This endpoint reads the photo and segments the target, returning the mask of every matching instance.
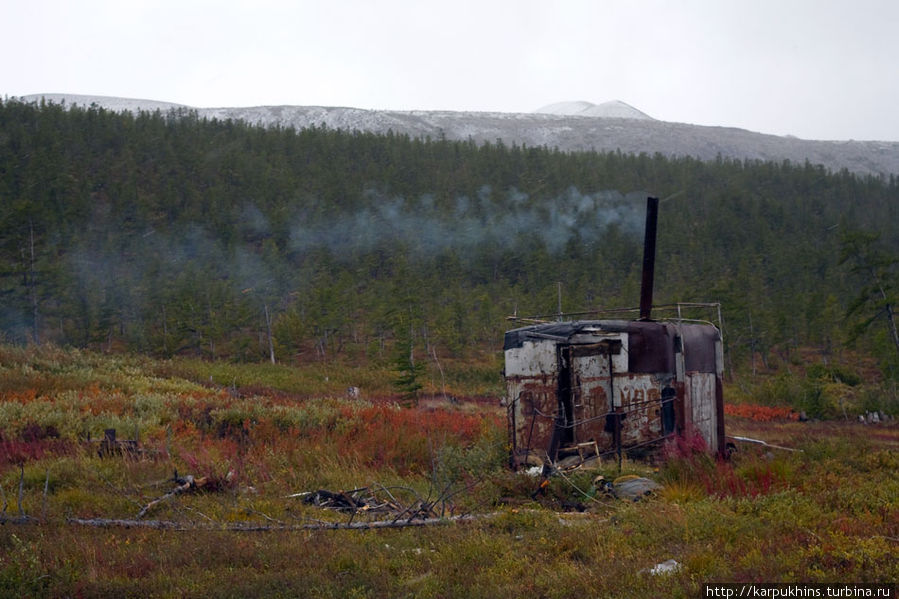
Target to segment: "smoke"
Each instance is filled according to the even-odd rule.
[[[179,288],[186,288],[198,296],[211,292],[210,283],[227,288],[249,300],[260,301],[278,292],[276,270],[249,246],[237,242],[230,247],[201,225],[191,224],[176,231],[162,232],[150,230],[143,234],[124,237],[119,244],[112,245],[103,242],[85,243],[71,249],[67,254],[68,271],[71,275],[72,293],[86,306],[108,306],[118,312],[138,312],[151,297],[162,302],[167,295],[179,292]],[[263,221],[255,220],[250,224],[256,231]]]
[[[551,199],[538,199],[514,188],[499,194],[488,186],[483,186],[473,196],[461,195],[451,200],[440,201],[428,193],[417,198],[387,197],[372,190],[365,191],[363,208],[352,213],[339,213],[316,218],[308,214],[302,216],[290,232],[291,249],[298,252],[325,249],[335,252],[365,252],[384,245],[401,244],[415,252],[428,255],[449,250],[463,251],[485,244],[511,249],[522,243],[542,244],[555,254],[574,238],[588,244],[599,240],[610,227],[617,227],[623,232],[638,235],[642,229],[646,194],[642,192],[623,194],[617,191],[602,191],[586,194],[573,187]]]
[[[643,226],[646,193],[636,192],[626,194],[613,190],[584,193],[573,187],[552,198],[539,198],[514,188],[501,193],[485,185],[474,193],[450,198],[426,194],[411,198],[389,197],[372,189],[364,190],[361,206],[327,213],[309,212],[296,218],[287,241],[290,252],[302,255],[322,249],[337,255],[357,255],[379,249],[394,251],[400,247],[411,255],[426,258],[450,251],[462,256],[478,249],[512,251],[543,247],[555,255],[572,241],[589,245],[598,241],[613,227],[639,238]],[[235,236],[222,238],[203,225],[195,223],[166,231],[151,230],[119,238],[100,234],[103,230],[116,228],[116,222],[95,218],[96,233],[68,252],[68,262],[77,291],[89,304],[142,305],[141,296],[164,294],[174,281],[196,276],[198,281],[220,281],[247,298],[260,300],[277,294],[297,276],[295,261],[283,254],[261,252],[260,240],[272,234],[269,216],[249,202],[236,211]],[[4,320],[12,322],[14,316],[6,314]]]
[[[598,241],[613,227],[638,239],[643,227],[646,194],[638,192],[623,194],[615,190],[584,193],[572,187],[552,198],[539,198],[514,188],[501,192],[485,185],[472,194],[450,197],[425,194],[409,198],[391,196],[369,189],[361,196],[361,207],[347,207],[328,213],[310,211],[297,217],[286,239],[291,256],[265,243],[276,234],[270,215],[250,203],[237,209],[230,234],[217,234],[215,229],[194,222],[166,230],[149,229],[121,236],[108,234],[119,227],[115,219],[94,219],[93,233],[67,252],[68,275],[63,278],[64,295],[84,322],[102,323],[113,313],[126,320],[156,319],[159,305],[168,306],[170,316],[177,307],[190,316],[193,306],[237,301],[248,306],[260,306],[304,285],[309,272],[306,258],[321,249],[348,260],[374,250],[405,251],[411,257],[429,258],[451,251],[463,260],[475,257],[484,251],[525,251],[537,247],[559,254],[572,241],[589,245]],[[27,305],[22,301],[17,309],[0,311],[2,328],[17,337],[27,336],[27,321],[20,313]]]
[[[246,236],[264,236],[270,233],[270,223],[266,216],[254,204],[246,204],[243,208],[240,214],[240,231]]]
[[[7,306],[2,306],[0,309],[0,342],[6,343],[10,342],[19,343],[25,343],[31,339],[33,329],[31,324],[23,311]]]

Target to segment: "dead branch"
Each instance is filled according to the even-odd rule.
[[[729,438],[739,442],[743,442],[757,444],[770,448],[793,452],[802,452],[802,450],[793,448],[785,447],[768,443],[762,440],[754,439],[746,437],[736,436],[732,436],[727,438]]]
[[[41,521],[46,522],[47,499],[49,484],[49,480],[50,472],[48,467],[46,472],[45,485],[44,485],[42,501]]]
[[[100,518],[83,519],[75,518],[70,518],[66,520],[70,524],[86,526],[106,528],[114,527],[125,528],[145,528],[175,530],[195,530],[200,527],[193,525],[186,525],[179,523],[170,521],[148,520],[112,519]]]
[[[283,521],[273,518],[264,513],[257,510],[247,508],[247,512],[258,515],[265,519],[267,521],[275,523],[277,525],[284,525]]]
[[[112,527],[129,528],[147,528],[180,531],[215,530],[234,532],[317,530],[363,530],[387,528],[421,527],[468,522],[495,517],[500,513],[490,513],[479,515],[463,515],[444,518],[429,518],[414,520],[380,520],[368,522],[356,522],[346,523],[342,522],[295,525],[278,524],[274,525],[243,524],[237,523],[202,525],[191,523],[186,524],[171,521],[92,518],[88,519],[71,518],[66,521],[74,525],[108,528]]]
[[[186,511],[196,514],[205,519],[211,523],[215,523],[215,521],[209,516],[205,514],[194,508],[187,506],[183,506],[179,509]]]
[[[20,464],[20,475],[19,488],[17,498],[18,516],[9,518],[6,514],[8,504],[4,489],[0,486],[0,494],[2,497],[3,504],[0,510],[0,524],[4,524],[8,523],[15,524],[25,524],[37,522],[36,519],[26,514],[23,507],[24,481],[24,466]]]
[[[207,484],[208,480],[205,476],[196,480],[192,475],[186,475],[182,477],[178,477],[176,472],[174,480],[177,486],[173,490],[158,498],[150,502],[139,511],[136,517],[139,520],[157,505],[181,494],[201,488]]]
[[[388,496],[393,503],[393,504],[397,504],[399,503],[395,497],[391,494],[388,488],[379,483],[376,483]]]
[[[24,489],[24,466],[20,464],[20,477],[18,494],[17,499],[17,503],[19,515],[19,519],[27,517],[24,511],[22,502]]]

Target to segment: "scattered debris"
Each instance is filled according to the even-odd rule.
[[[98,452],[98,457],[123,456],[132,456],[142,453],[137,440],[121,440],[117,439],[117,433],[116,429],[106,429],[104,432],[104,437],[100,442]]]
[[[593,485],[599,488],[605,487],[611,494],[620,499],[631,501],[637,501],[651,494],[662,486],[657,483],[647,478],[634,475],[626,475],[617,478],[608,484],[602,476],[596,478]]]
[[[536,477],[540,476],[543,470],[543,466],[533,466],[525,471],[526,475],[537,478]]]
[[[893,420],[893,417],[881,411],[870,411],[859,415],[858,418],[859,422],[865,424],[875,424],[886,423]]]
[[[322,489],[317,491],[295,494],[288,497],[300,497],[305,504],[312,505],[323,508],[346,512],[367,511],[384,511],[399,510],[398,506],[388,502],[379,502],[374,496],[363,496],[369,488],[362,488],[349,491],[334,492]]]
[[[670,559],[656,565],[648,571],[650,575],[664,575],[676,573],[682,568],[682,565],[674,559]]]
[[[414,490],[404,487],[402,489],[415,495],[415,500],[406,507],[385,487],[380,487],[380,492],[389,498],[381,500],[368,486],[347,491],[334,492],[322,489],[312,492],[304,492],[288,495],[287,498],[300,498],[306,504],[351,514],[351,519],[360,513],[375,513],[391,515],[393,521],[438,518],[443,518],[447,496],[442,496],[432,502],[418,496]],[[438,514],[438,506],[442,506]]]
[[[537,488],[531,495],[531,499],[534,500],[536,499],[538,495],[545,496],[547,489],[549,485],[549,478],[545,476]]]

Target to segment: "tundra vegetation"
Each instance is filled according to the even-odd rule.
[[[234,122],[203,121],[190,114],[131,114],[7,101],[0,103],[0,510],[0,596],[281,596],[346,597],[696,596],[701,583],[722,581],[890,582],[897,580],[899,431],[894,421],[861,424],[859,417],[899,416],[897,352],[891,318],[895,295],[899,182],[801,165],[579,153],[322,130],[265,130]],[[727,434],[761,439],[772,445],[742,444],[730,461],[717,461],[687,441],[666,446],[655,460],[628,460],[554,476],[540,493],[538,479],[508,470],[500,344],[507,314],[555,313],[560,281],[565,309],[634,305],[638,296],[642,209],[647,192],[665,198],[661,206],[656,303],[717,300],[725,307]],[[662,484],[655,494],[635,503],[609,497],[596,476],[612,481],[620,475],[642,475]],[[673,558],[680,565],[667,574],[651,574],[653,566]],[[121,443],[103,441],[111,428]]]
[[[800,422],[787,406],[768,397],[779,378],[742,373],[740,380],[761,382],[737,394],[728,411],[728,431],[800,452],[743,443],[730,461],[718,461],[684,442],[667,447],[662,460],[609,463],[551,478],[543,494],[536,493],[540,479],[508,470],[504,414],[494,399],[500,392],[495,359],[443,363],[446,387],[433,363],[425,375],[418,405],[403,407],[393,402],[391,372],[336,364],[313,367],[221,364],[189,359],[164,360],[45,346],[0,347],[2,431],[0,470],[5,525],[0,528],[0,594],[16,596],[302,596],[345,597],[696,596],[702,583],[720,581],[888,582],[897,580],[899,429],[895,424],[863,424],[842,419]],[[663,486],[652,496],[634,503],[605,495],[594,477],[601,475],[610,481],[623,474],[649,477]],[[320,491],[349,493],[368,501],[356,511],[337,510],[303,500]],[[140,446],[103,452],[102,431],[111,428]],[[416,522],[427,518],[443,522],[428,527],[364,528],[374,522]],[[206,481],[194,490],[172,496],[176,475]],[[345,398],[342,387],[361,378],[367,382],[361,397]],[[653,576],[651,568],[673,558],[680,565],[674,572]],[[110,520],[129,521],[126,525],[96,526]],[[818,373],[807,373],[810,386],[820,379]],[[328,529],[336,523],[360,529]],[[456,401],[443,400],[444,387]]]

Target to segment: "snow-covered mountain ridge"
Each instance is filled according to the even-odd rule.
[[[195,110],[201,118],[242,120],[253,124],[301,129],[313,126],[381,133],[393,132],[412,136],[495,143],[498,139],[507,145],[545,146],[565,151],[620,151],[627,154],[658,153],[669,156],[690,156],[703,160],[714,160],[720,157],[737,159],[819,164],[832,171],[847,170],[860,174],[899,175],[899,142],[871,141],[816,141],[758,133],[736,128],[703,126],[657,120],[622,102],[617,101],[594,104],[587,102],[562,102],[544,107],[533,113],[369,110],[343,107],[281,106],[198,108],[160,101],[65,94],[38,94],[18,98],[26,102],[45,101],[64,105],[96,106],[115,111]]]
[[[645,120],[656,120],[648,115],[628,104],[617,100],[600,103],[599,105],[584,101],[566,102],[561,102],[548,105],[536,110],[535,113],[569,116],[579,116],[609,118],[623,118]]]

